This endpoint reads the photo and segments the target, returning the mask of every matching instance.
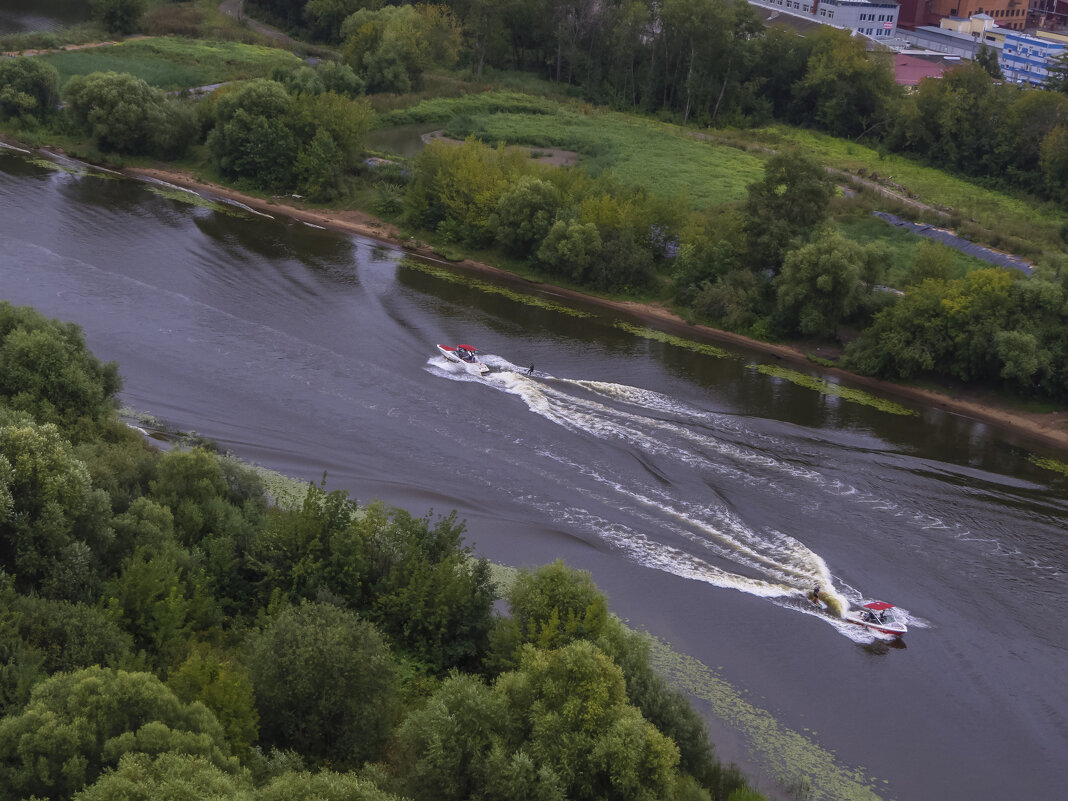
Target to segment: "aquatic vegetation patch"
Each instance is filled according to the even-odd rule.
[[[845,767],[837,763],[833,753],[819,746],[806,735],[784,727],[770,713],[753,705],[737,690],[697,659],[673,650],[670,645],[646,633],[650,648],[650,658],[655,669],[676,689],[709,704],[714,715],[747,738],[751,748],[763,766],[786,788],[806,788],[809,792],[803,797],[833,801],[878,801],[882,798],[875,789],[878,784],[888,784],[868,777],[862,769]]]
[[[496,294],[525,305],[553,311],[580,318],[592,317],[592,314],[531,295],[455,273],[445,268],[414,259],[406,258],[401,260],[401,265],[450,282],[467,286],[488,294]]]
[[[1041,468],[1059,473],[1068,477],[1068,464],[1048,457],[1040,457],[1032,453],[1027,460]]]
[[[716,358],[733,358],[733,354],[710,344],[692,341],[657,330],[624,322],[615,322],[614,327],[636,336],[660,342],[693,351],[698,353]]]
[[[301,508],[308,493],[308,482],[293,478],[262,466],[243,461],[237,460],[244,468],[249,469],[258,475],[271,502],[280,509],[287,510],[295,510]]]
[[[912,416],[919,413],[899,404],[870,394],[861,390],[842,386],[829,381],[775,365],[759,364],[754,367],[760,373],[792,382],[797,385],[828,395],[836,396],[848,401],[872,407],[885,412],[905,416]]]
[[[237,217],[245,217],[238,208],[228,204],[219,203],[196,193],[178,188],[147,182],[143,185],[150,192],[160,197],[198,207],[208,209],[212,211]]]
[[[75,162],[61,161],[38,156],[25,159],[30,163],[36,166],[56,172],[62,172],[73,176],[109,179],[116,177],[101,171],[95,170],[89,165]]]

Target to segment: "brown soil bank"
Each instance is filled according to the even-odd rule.
[[[1068,409],[1049,412],[1032,412],[1004,405],[984,397],[983,391],[964,389],[949,394],[862,376],[840,369],[819,367],[824,373],[870,389],[880,394],[915,400],[934,407],[997,425],[1056,448],[1068,449]],[[185,172],[164,169],[128,168],[124,172],[131,177],[156,179],[243,204],[274,216],[282,215],[330,229],[361,235],[402,247],[415,255],[440,261],[429,247],[415,247],[402,240],[397,228],[360,211],[303,208],[298,199],[266,200],[246,195],[227,187],[202,181]],[[689,323],[670,311],[660,306],[602,299],[571,290],[553,287],[556,294],[618,310],[643,320],[651,326],[686,338],[724,342],[764,352],[785,360],[813,367],[802,349],[794,346],[762,342],[736,334]],[[467,260],[456,263],[462,268],[497,273],[505,273],[490,265]]]

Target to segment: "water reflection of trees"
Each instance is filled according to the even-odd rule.
[[[355,282],[356,244],[351,237],[311,227],[290,219],[269,219],[249,213],[232,213],[215,211],[194,217],[194,224],[233,260],[235,267],[254,265],[258,259],[250,259],[250,255],[269,261],[295,261],[334,281]]]

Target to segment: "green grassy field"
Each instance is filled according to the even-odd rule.
[[[489,143],[503,143],[578,151],[583,157],[582,164],[595,173],[609,168],[625,183],[665,197],[685,196],[694,208],[707,208],[744,199],[747,185],[763,176],[763,159],[741,150],[695,139],[685,129],[574,103],[562,104],[549,99],[510,92],[492,92],[455,98],[441,98],[421,102],[412,108],[383,115],[377,127],[419,123],[440,123],[449,135],[462,138],[472,134]]]
[[[65,84],[71,76],[103,71],[127,72],[141,78],[151,85],[166,90],[181,89],[228,81],[267,76],[275,65],[298,66],[299,58],[283,50],[234,42],[222,42],[166,37],[132,40],[110,46],[36,56],[56,66],[60,73],[61,84]]]
[[[925,166],[902,156],[881,153],[863,145],[807,130],[780,126],[773,126],[753,131],[737,132],[736,137],[775,148],[791,145],[811,154],[824,164],[855,172],[860,169],[877,174],[907,188],[922,202],[948,211],[966,220],[972,220],[977,226],[961,225],[961,235],[971,235],[996,247],[1023,255],[1035,256],[1045,251],[1060,251],[1065,247],[1060,235],[1062,226],[1068,224],[1068,213],[1056,206],[987,189],[934,168]]]
[[[917,250],[921,244],[929,240],[904,230],[899,229],[876,217],[848,217],[835,222],[845,237],[864,245],[879,243],[885,247],[890,258],[890,262],[885,282],[889,286],[902,289],[904,280],[915,260]],[[959,251],[951,250],[955,257],[952,271],[953,277],[961,277],[971,270],[990,267],[988,263]]]

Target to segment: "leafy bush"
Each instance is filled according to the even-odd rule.
[[[73,77],[67,85],[65,91],[71,117],[90,135],[101,149],[117,153],[158,155],[166,158],[183,155],[198,134],[194,113],[191,108],[167,97],[159,90],[149,86],[145,81],[124,73],[107,72]]]
[[[323,603],[304,603],[281,613],[250,638],[249,666],[261,722],[262,740],[267,744],[294,749],[314,761],[346,768],[360,767],[364,761],[379,756],[397,714],[396,675],[398,670],[386,643],[372,624],[361,620],[354,613]]]
[[[59,98],[59,72],[51,65],[38,60],[24,57],[13,59],[0,59],[0,116],[27,116],[41,119],[53,114],[57,107]]]

